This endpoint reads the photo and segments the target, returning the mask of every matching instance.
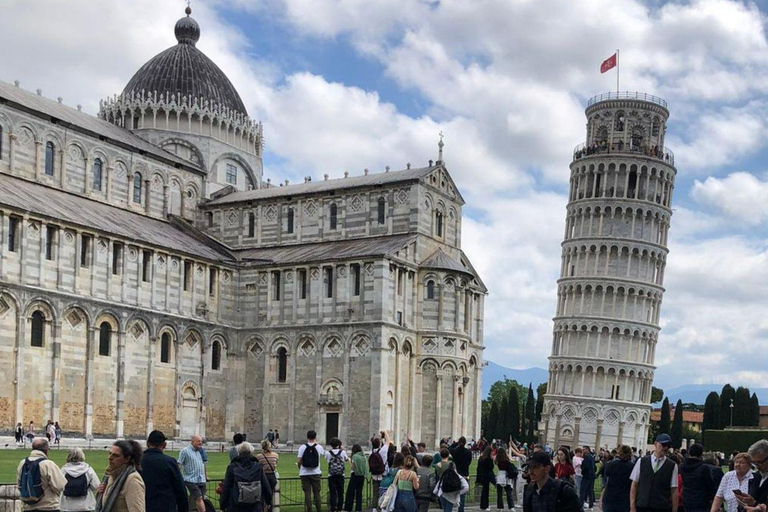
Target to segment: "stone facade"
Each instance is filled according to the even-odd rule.
[[[645,444],[649,426],[652,383],[667,253],[667,240],[676,170],[672,153],[664,147],[664,136],[669,113],[663,99],[636,93],[610,93],[591,99],[587,108],[587,142],[576,148],[571,166],[571,184],[562,254],[561,277],[558,281],[558,301],[549,371],[549,380],[540,429],[543,439],[555,446],[581,444],[614,447],[621,443],[639,447]]]
[[[244,113],[215,108],[203,99],[176,98],[163,91],[118,96],[103,102],[99,119],[9,84],[0,83],[0,350],[0,370],[10,384],[0,389],[0,425],[57,420],[66,433],[142,437],[155,427],[180,438],[198,432],[211,439],[226,439],[239,430],[258,440],[270,427],[280,430],[282,442],[302,439],[307,429],[316,429],[323,440],[337,433],[347,443],[364,442],[380,428],[390,428],[401,442],[406,434],[434,445],[443,436],[480,435],[480,418],[484,285],[460,248],[462,198],[441,160],[421,168],[276,187],[262,180],[262,130]]]

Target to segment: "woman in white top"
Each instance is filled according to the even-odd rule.
[[[753,476],[751,469],[751,457],[746,453],[739,453],[734,458],[734,470],[726,473],[721,481],[715,496],[710,512],[720,512],[723,501],[725,504],[726,512],[736,512],[739,505],[734,490],[739,490],[744,494],[748,494],[749,482]]]
[[[91,466],[84,461],[84,452],[79,448],[74,448],[69,451],[66,463],[61,470],[67,482],[60,501],[60,511],[65,512],[86,512],[95,510],[96,502],[94,493],[99,487],[100,479]]]

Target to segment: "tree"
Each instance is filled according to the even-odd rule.
[[[722,429],[730,425],[731,411],[731,402],[735,397],[735,390],[730,384],[726,384],[722,389],[720,396],[720,413],[719,417],[720,421],[719,428]]]
[[[509,433],[516,441],[521,439],[520,430],[520,407],[517,387],[511,387],[509,393],[508,401],[509,411],[508,423],[509,427]]]
[[[676,449],[680,449],[682,445],[683,423],[683,407],[682,400],[678,400],[676,405],[673,419],[670,431],[670,436],[672,439],[672,446]]]
[[[659,423],[659,433],[664,433],[669,434],[671,426],[670,411],[670,406],[668,398],[664,398],[664,400],[660,411],[661,415]]]
[[[751,407],[750,421],[749,426],[759,426],[760,416],[760,409],[759,400],[756,394],[757,393],[753,393],[751,397]]]
[[[750,425],[751,419],[751,398],[749,389],[741,386],[739,386],[735,393],[734,397],[733,420],[733,426],[746,426]]]
[[[487,418],[487,422],[483,429],[484,434],[489,441],[496,438],[496,430],[498,421],[499,413],[499,408],[497,402],[492,402],[490,408],[489,413]]]
[[[702,432],[704,435],[707,430],[719,429],[720,422],[719,418],[720,408],[720,398],[717,392],[713,391],[707,395],[704,407],[702,427]]]
[[[527,423],[527,430],[526,439],[529,444],[535,442],[534,429],[535,431],[535,401],[531,383],[529,385],[525,408],[525,415]]]
[[[536,423],[540,422],[542,418],[543,409],[544,397],[547,391],[547,382],[540,384],[537,388],[536,415]]]
[[[500,406],[503,398],[507,398],[509,395],[511,386],[517,388],[519,398],[522,399],[525,395],[525,387],[524,387],[516,381],[505,377],[505,379],[494,382],[491,387],[488,394],[487,399],[490,402],[495,402]],[[520,405],[522,406],[522,401]]]
[[[664,392],[663,389],[655,387],[652,386],[651,401],[651,403],[656,403],[662,400],[664,396]]]
[[[508,420],[509,412],[509,407],[507,398],[505,396],[500,404],[499,409],[499,413],[497,422],[496,435],[498,439],[504,440],[508,439],[509,434],[508,432],[509,418]]]

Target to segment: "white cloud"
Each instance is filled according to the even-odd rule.
[[[722,179],[709,177],[703,182],[696,180],[692,191],[693,198],[702,205],[722,212],[735,221],[745,223],[751,226],[758,225],[768,219],[768,181],[762,180],[747,172],[735,172]]]

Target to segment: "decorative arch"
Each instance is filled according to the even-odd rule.
[[[258,188],[258,181],[252,167],[250,165],[241,155],[233,152],[230,152],[219,155],[209,168],[206,169],[209,174],[215,165],[216,166],[218,162],[224,159],[229,159],[237,161],[241,165],[252,188],[254,189]]]
[[[191,163],[199,165],[202,169],[206,169],[205,160],[201,151],[193,144],[186,140],[175,137],[162,140],[158,145],[162,148],[172,145],[178,145],[187,148],[197,158],[197,162],[193,159],[188,159]]]

